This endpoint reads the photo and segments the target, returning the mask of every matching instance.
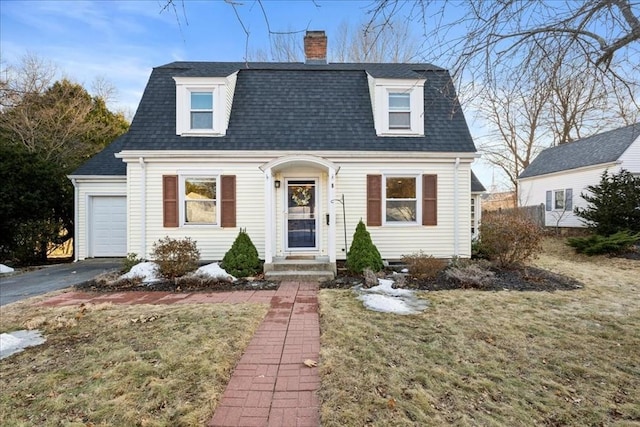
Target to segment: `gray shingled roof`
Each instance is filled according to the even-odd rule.
[[[124,135],[116,139],[110,144],[97,154],[84,163],[72,173],[73,176],[77,175],[122,176],[126,176],[126,164],[120,159],[115,157],[114,154],[119,152],[122,150],[124,141]]]
[[[486,190],[485,188],[472,170],[471,173],[471,191],[474,192],[485,192]]]
[[[128,133],[122,136],[122,150],[273,150],[296,151],[399,151],[476,152],[448,71],[430,64],[334,64],[312,65],[300,63],[176,62],[154,68]],[[218,77],[227,76],[237,71],[238,75],[227,134],[222,137],[183,137],[176,135],[176,91],[174,77],[180,76],[199,77]],[[376,135],[370,99],[367,73],[377,78],[425,78],[425,137],[380,137]],[[78,170],[86,173],[98,164],[89,161]]]
[[[640,122],[628,126],[595,135],[579,140],[546,149],[539,154],[521,174],[518,178],[525,178],[589,166],[613,162],[617,160],[640,135]]]

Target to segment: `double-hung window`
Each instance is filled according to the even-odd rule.
[[[214,95],[213,91],[190,91],[190,130],[206,130],[210,131],[214,129]]]
[[[181,136],[198,137],[216,137],[225,135],[228,127],[234,88],[235,88],[236,74],[225,77],[173,77],[176,84],[176,134]]]
[[[406,92],[389,92],[388,96],[389,114],[389,129],[400,129],[411,130],[411,100],[410,93]]]
[[[555,190],[554,193],[554,210],[564,210],[565,208],[565,190]]]
[[[573,192],[571,188],[564,189],[550,190],[546,191],[546,202],[545,200],[546,211],[569,211],[569,212],[573,210]]]
[[[214,225],[218,224],[218,186],[216,177],[198,176],[188,177],[183,177],[183,222],[185,225],[198,224]]]
[[[416,176],[385,176],[385,217],[386,223],[406,224],[411,223],[417,223],[418,219],[418,181]]]

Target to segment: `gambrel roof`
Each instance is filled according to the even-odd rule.
[[[605,132],[575,141],[546,149],[540,153],[522,173],[518,178],[525,178],[584,167],[614,162],[618,160],[622,155],[640,135],[640,122],[625,127]]]
[[[117,175],[125,173],[121,160],[112,158],[114,153],[124,150],[201,150],[294,151],[299,152],[322,151],[381,151],[475,153],[476,149],[463,114],[449,73],[442,68],[429,64],[331,64],[227,62],[174,62],[153,69],[129,131],[102,152],[76,170],[72,175]],[[226,77],[238,72],[228,127],[225,136],[181,136],[176,133],[176,77]],[[377,79],[424,79],[424,136],[377,136],[375,127],[368,76]]]
[[[154,69],[124,144],[124,150],[240,150],[351,151],[403,151],[476,152],[475,147],[457,99],[451,79],[447,71],[429,64],[336,64],[314,65],[298,63],[235,63],[175,62]],[[229,125],[225,137],[194,137],[176,135],[176,87],[173,77],[224,77],[238,72]],[[425,137],[380,137],[376,134],[367,77],[367,73],[376,78],[425,79]]]

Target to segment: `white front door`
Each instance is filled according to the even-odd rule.
[[[318,225],[317,216],[317,180],[313,179],[304,179],[290,179],[286,180],[285,205],[285,247],[286,251],[314,251],[318,249]]]

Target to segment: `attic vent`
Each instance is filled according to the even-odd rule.
[[[306,64],[327,64],[327,39],[325,31],[307,31],[304,40],[304,45],[306,61]]]

